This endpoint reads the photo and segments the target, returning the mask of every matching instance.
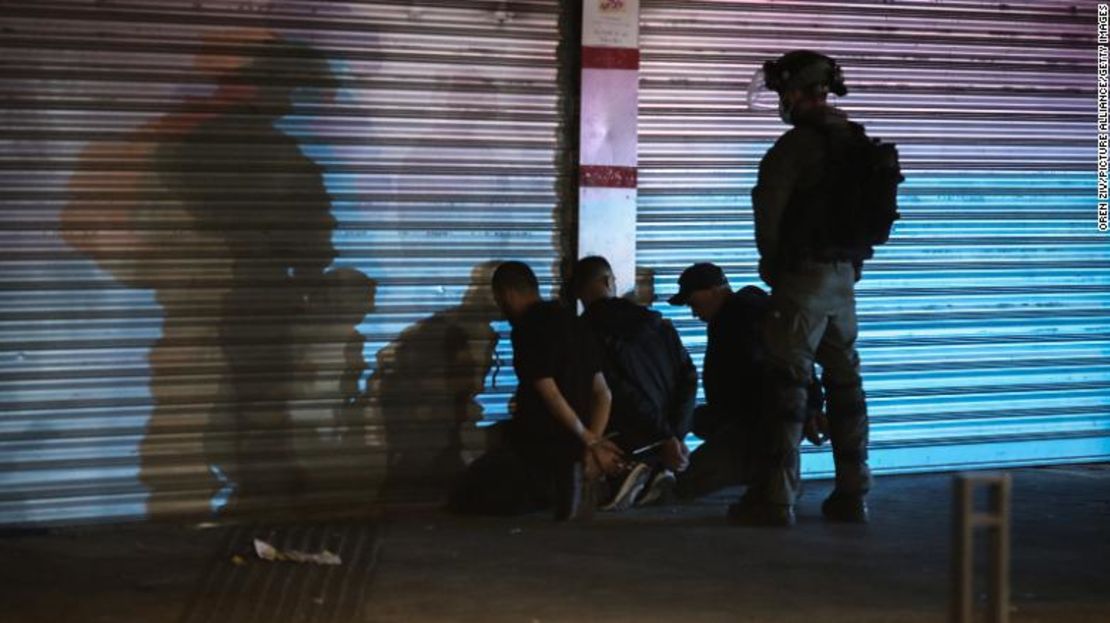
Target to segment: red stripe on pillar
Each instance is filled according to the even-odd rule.
[[[591,187],[637,188],[637,169],[633,167],[582,165],[580,169],[580,185]]]
[[[635,70],[639,69],[640,51],[635,48],[617,48],[582,46],[582,68]]]

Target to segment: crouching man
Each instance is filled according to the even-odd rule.
[[[692,453],[689,470],[679,475],[677,486],[680,498],[696,498],[729,486],[750,485],[741,500],[730,508],[730,517],[744,524],[742,513],[755,501],[764,499],[763,483],[753,481],[763,466],[767,452],[763,446],[767,426],[765,384],[767,360],[762,338],[763,325],[770,308],[770,296],[758,286],[747,286],[734,293],[723,271],[711,262],[689,266],[679,278],[679,292],[668,301],[675,305],[689,305],[694,316],[707,324],[707,344],[703,364],[702,379],[706,403],[694,411],[693,433],[705,442]],[[814,377],[808,389],[806,438],[816,445],[824,441],[823,394]]]
[[[643,505],[665,500],[675,485],[675,473],[685,470],[690,456],[685,440],[691,425],[697,390],[697,371],[675,328],[658,313],[624,298],[618,298],[614,276],[608,260],[598,255],[578,260],[573,273],[574,291],[584,306],[583,318],[596,334],[602,353],[602,369],[613,396],[609,434],[634,464],[609,503],[610,508],[622,508],[632,504]]]
[[[603,436],[609,419],[611,395],[601,370],[600,356],[592,335],[572,312],[556,303],[541,300],[536,276],[528,266],[519,262],[504,262],[493,273],[492,286],[495,302],[512,326],[513,367],[518,379],[515,414],[505,428],[503,443],[472,463],[450,496],[449,509],[464,514],[522,514],[552,508],[558,521],[586,514],[593,502],[593,493],[585,484],[600,475],[618,473],[625,467],[621,451]]]

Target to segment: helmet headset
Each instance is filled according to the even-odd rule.
[[[764,110],[777,108],[782,119],[789,123],[791,113],[783,95],[794,90],[808,91],[816,95],[824,95],[830,92],[840,97],[848,94],[841,69],[835,60],[825,55],[807,50],[793,50],[774,60],[769,60],[764,63],[762,69],[756,72],[748,88],[748,100],[749,108],[755,110]]]

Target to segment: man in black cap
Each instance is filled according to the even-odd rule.
[[[736,518],[745,523],[793,523],[793,507],[800,483],[798,446],[802,437],[807,398],[806,388],[815,361],[822,366],[822,381],[828,401],[828,419],[836,472],[836,488],[821,508],[826,519],[866,523],[869,514],[864,499],[872,481],[867,461],[868,419],[856,343],[858,333],[854,288],[864,259],[871,258],[872,249],[858,230],[868,222],[850,216],[862,213],[861,187],[846,184],[871,144],[861,127],[827,101],[828,94],[847,95],[842,74],[835,60],[815,52],[799,49],[765,64],[759,81],[778,94],[780,117],[794,127],[782,135],[762,159],[752,197],[760,275],[771,288],[770,311],[763,333],[768,359],[769,423],[763,446],[768,455],[757,478],[766,496],[744,507]]]
[[[761,335],[770,300],[766,292],[755,286],[747,286],[734,293],[722,269],[712,263],[698,263],[687,268],[679,278],[679,292],[668,300],[672,305],[689,305],[695,317],[707,323],[707,342],[702,375],[706,404],[699,406],[694,413],[693,432],[705,442],[692,453],[689,468],[679,476],[677,493],[684,498],[699,497],[728,486],[750,485],[741,500],[730,507],[729,515],[734,518],[766,495],[764,484],[753,479],[761,472],[759,462],[766,459],[767,451],[761,445],[766,437],[766,397],[763,383],[766,375],[766,358]],[[822,397],[819,385],[810,382],[807,397],[807,419],[813,426],[806,437],[816,444],[822,443],[817,424],[821,416]],[[765,517],[763,523],[783,523],[790,517]]]

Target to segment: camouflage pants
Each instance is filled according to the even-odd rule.
[[[871,486],[871,475],[867,464],[868,420],[856,343],[858,331],[854,290],[855,272],[849,262],[825,263],[806,262],[775,275],[771,298],[771,308],[763,330],[768,359],[768,403],[763,411],[767,420],[766,437],[755,483],[763,489],[769,502],[776,504],[793,504],[798,493],[800,460],[799,449],[806,412],[807,389],[814,361],[822,366],[821,382],[826,392],[829,433],[834,455],[837,491],[848,494],[865,494]]]

